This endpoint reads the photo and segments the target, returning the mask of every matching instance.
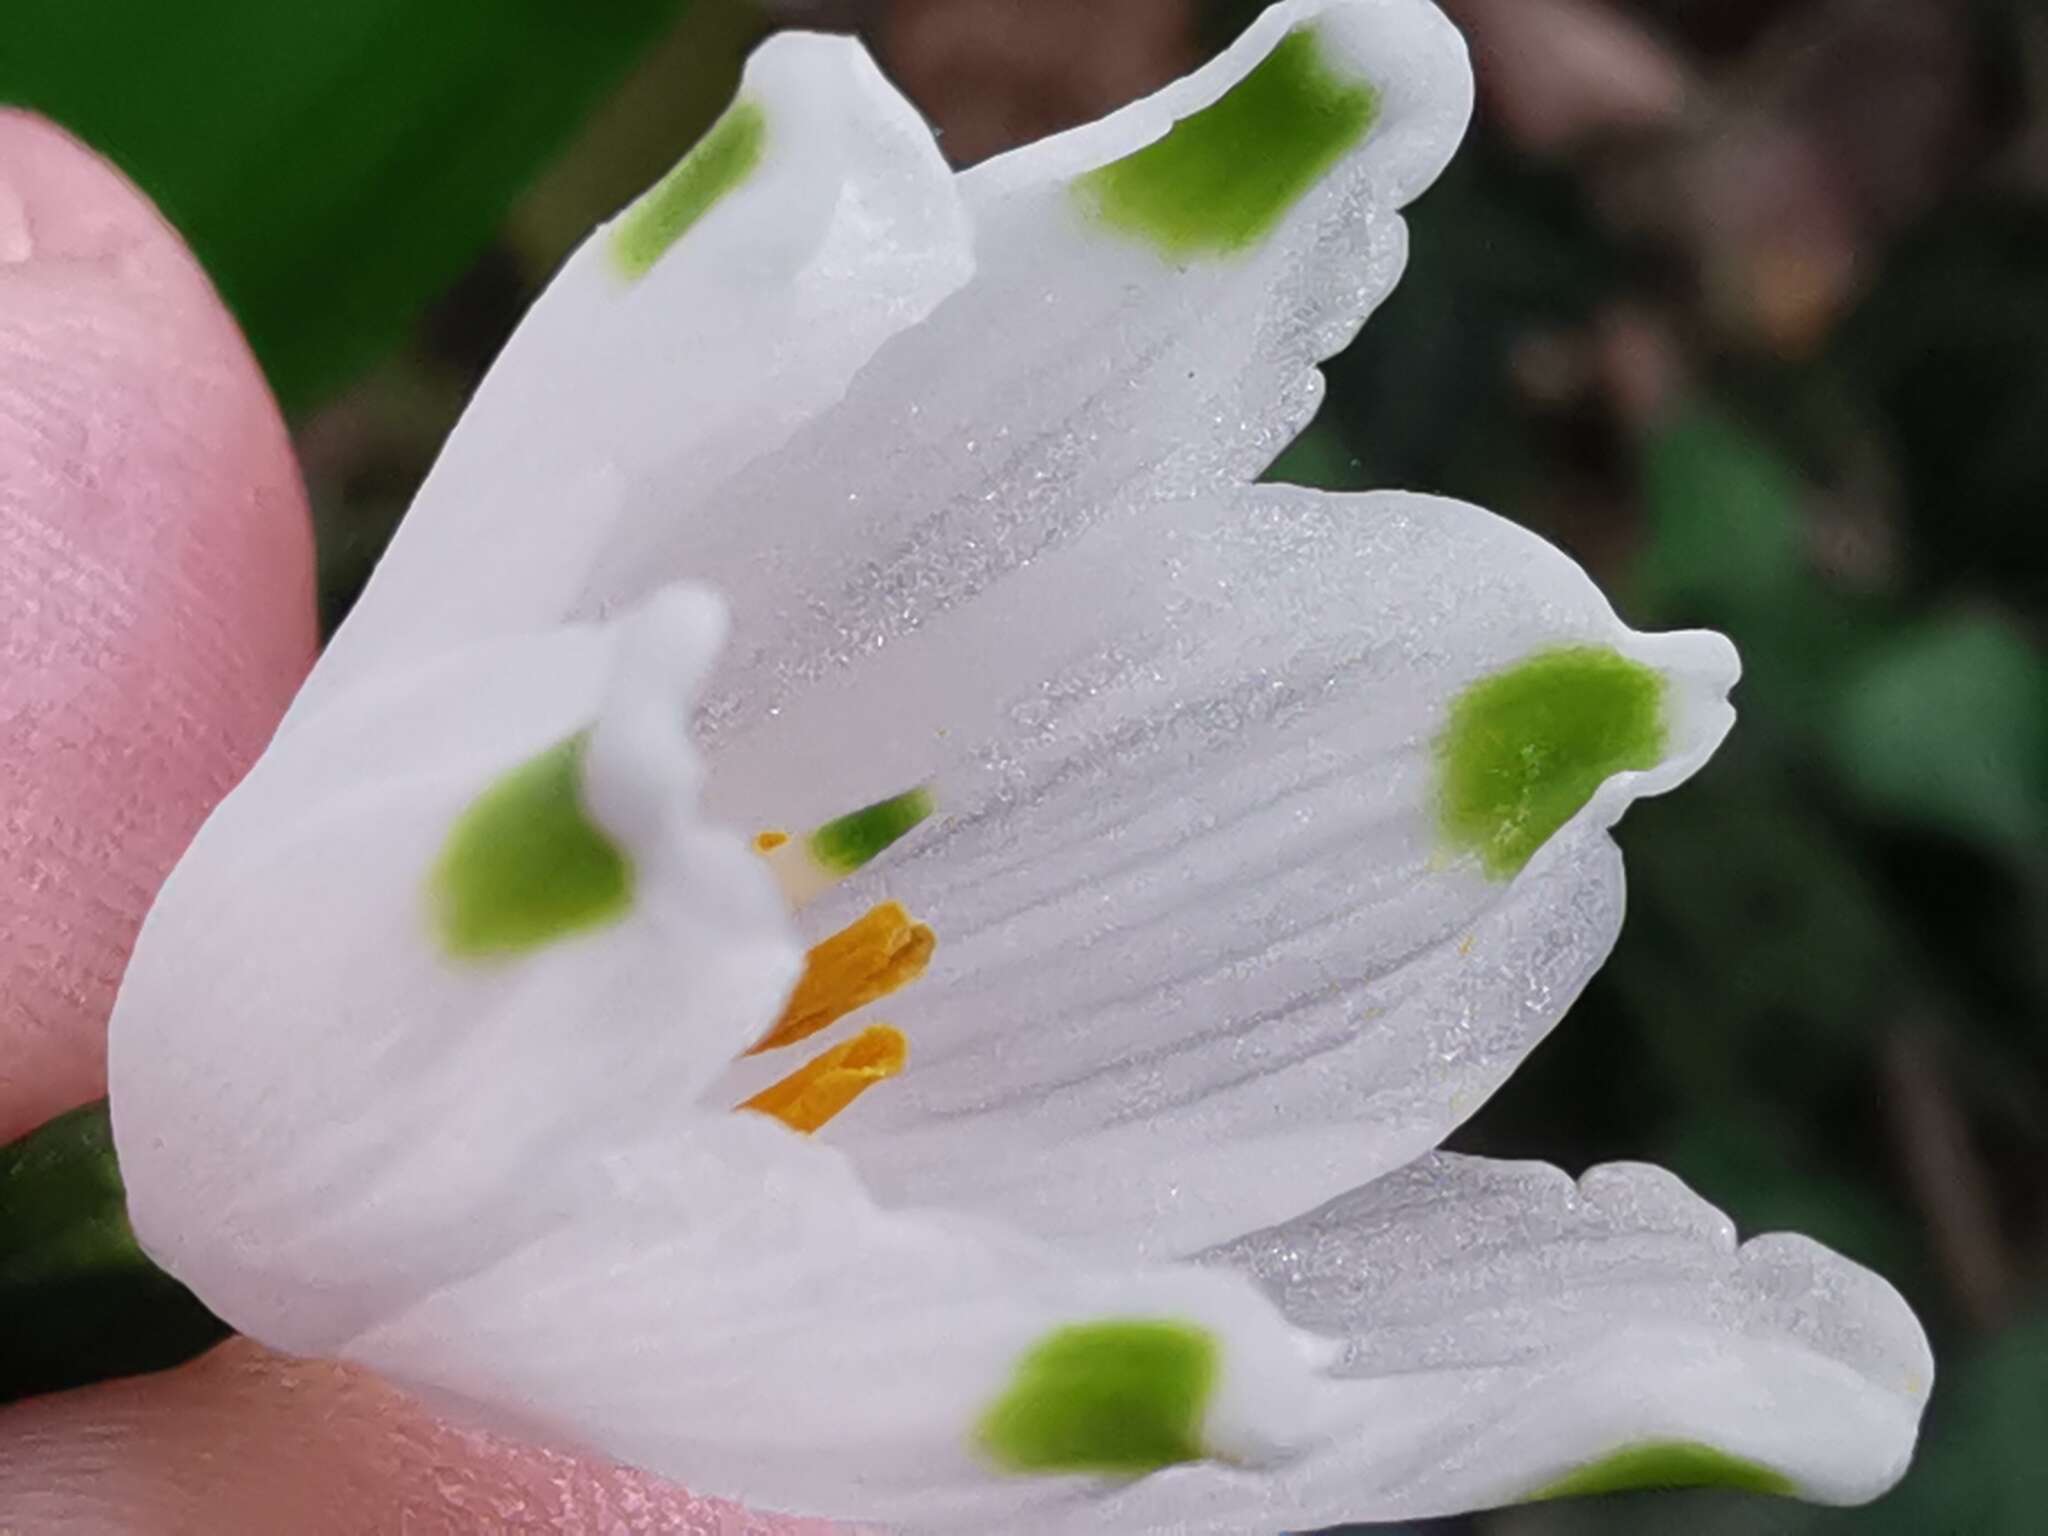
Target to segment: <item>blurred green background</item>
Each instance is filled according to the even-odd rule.
[[[1868,1511],[1826,1512],[1729,1495],[1637,1496],[1478,1515],[1429,1527],[1498,1536],[1622,1533],[2037,1533],[2048,1529],[2048,719],[2041,649],[2048,547],[2048,10],[2030,0],[1449,0],[1475,46],[1482,114],[1462,157],[1414,211],[1408,278],[1330,375],[1329,403],[1274,475],[1339,489],[1392,484],[1471,497],[1541,530],[1587,564],[1635,624],[1718,626],[1743,649],[1742,723],[1712,767],[1681,795],[1637,807],[1624,827],[1633,905],[1621,948],[1571,1020],[1456,1141],[1467,1149],[1582,1164],[1631,1157],[1668,1163],[1745,1228],[1804,1230],[1892,1277],[1930,1326],[1942,1367],[1922,1458],[1898,1494]],[[964,163],[1108,109],[1185,71],[1257,12],[1242,0],[604,0],[335,0],[319,7],[254,0],[11,0],[0,33],[0,99],[38,106],[120,160],[186,232],[236,309],[292,418],[318,517],[327,619],[344,612],[468,392],[545,276],[582,232],[670,164],[723,104],[750,43],[778,25],[857,29]]]

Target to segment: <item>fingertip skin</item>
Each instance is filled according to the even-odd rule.
[[[120,174],[45,120],[0,109],[0,1142],[104,1091],[105,1022],[134,934],[159,884],[210,809],[260,751],[315,653],[312,546],[304,493],[280,414],[236,326],[176,233]]]
[[[514,1445],[495,1436],[437,1422],[410,1399],[349,1366],[290,1359],[238,1338],[179,1370],[104,1384],[0,1408],[0,1530],[91,1531],[109,1536],[288,1530],[300,1536],[344,1536],[400,1530],[438,1536],[594,1536],[598,1533],[700,1533],[704,1536],[835,1536],[828,1524],[751,1513],[606,1461]]]

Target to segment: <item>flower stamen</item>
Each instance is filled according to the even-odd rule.
[[[868,1088],[901,1072],[907,1060],[907,1039],[897,1028],[879,1024],[828,1050],[736,1107],[770,1115],[803,1134],[813,1133],[843,1111]]]
[[[879,904],[851,924],[809,949],[805,969],[776,1025],[746,1053],[750,1055],[793,1044],[819,1032],[854,1011],[913,982],[926,970],[936,945],[931,928],[913,921],[904,907],[893,901]]]
[[[928,787],[919,787],[869,805],[822,824],[803,836],[793,837],[779,830],[764,831],[754,838],[754,849],[765,858],[793,909],[803,907],[863,867],[929,818],[937,808],[934,796]]]

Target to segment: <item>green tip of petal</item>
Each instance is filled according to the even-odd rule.
[[[741,100],[727,110],[690,152],[623,215],[609,236],[615,262],[628,277],[637,278],[649,271],[715,204],[746,180],[761,159],[767,136],[767,117],[761,106]]]
[[[1797,1495],[1797,1485],[1780,1471],[1695,1442],[1650,1442],[1622,1449],[1572,1472],[1529,1497],[1531,1502],[1629,1491],[1698,1488],[1720,1488],[1785,1497]]]
[[[437,917],[442,942],[456,956],[475,958],[525,950],[618,919],[631,905],[633,876],[629,862],[583,808],[580,792],[585,737],[579,733],[503,775],[474,801],[453,827],[434,875]]]
[[[1043,1338],[1019,1362],[1011,1386],[986,1414],[979,1428],[980,1444],[995,1463],[1010,1471],[1040,1473],[1079,1472],[1134,1476],[1205,1456],[1200,1436],[1207,1405],[1219,1374],[1220,1350],[1210,1333],[1186,1323],[1156,1320],[1110,1320],[1062,1327]]]
[[[1343,155],[1367,135],[1379,112],[1379,94],[1369,83],[1346,79],[1325,60],[1323,46],[1311,27],[1291,31],[1270,54],[1215,103],[1181,120],[1161,139],[1080,179],[1075,189],[1087,207],[1111,227],[1145,238],[1171,257],[1235,253],[1258,243]]]
[[[847,875],[864,866],[929,817],[937,806],[931,791],[921,787],[878,802],[824,824],[811,833],[807,842],[814,860],[835,875]]]
[[[1492,878],[1511,879],[1549,838],[1585,805],[1604,781],[1618,771],[1650,769],[1660,761],[1666,747],[1665,680],[1660,672],[1607,648],[1587,646],[1545,651],[1467,687],[1452,703],[1448,727],[1437,742],[1440,830],[1446,842],[1459,852],[1476,854]]]

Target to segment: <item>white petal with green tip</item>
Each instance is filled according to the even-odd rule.
[[[706,533],[635,517],[641,543],[616,548],[586,598],[599,611],[680,570],[714,583],[733,598],[738,629],[722,708],[772,709],[781,685],[778,669],[828,646],[842,626],[907,626],[1083,528],[1158,494],[1217,489],[1252,478],[1311,416],[1323,387],[1315,363],[1342,347],[1398,279],[1407,249],[1399,210],[1436,176],[1458,141],[1470,110],[1471,79],[1461,38],[1426,0],[1324,0],[1276,7],[1214,64],[1109,119],[980,166],[960,179],[974,225],[975,277],[922,323],[881,349],[839,403],[719,493],[731,516]],[[1290,129],[1321,149],[1250,247],[1183,258],[1094,215],[1085,181],[1247,91],[1281,97],[1250,141],[1217,143],[1188,200],[1206,205],[1267,184]],[[1333,143],[1313,106],[1290,112],[1289,39],[1338,90],[1371,95],[1370,119]],[[1260,91],[1277,54],[1283,78]]]
[[[1784,1492],[1831,1503],[1861,1503],[1883,1492],[1905,1471],[1934,1372],[1925,1336],[1899,1294],[1878,1277],[1807,1239],[1780,1233],[1737,1245],[1732,1223],[1663,1170],[1635,1163],[1596,1167],[1577,1182],[1544,1165],[1436,1155],[1314,1213],[1219,1248],[1207,1259],[1257,1276],[1296,1324],[1347,1343],[1333,1374],[1358,1390],[1353,1421],[1330,1449],[1280,1475],[1276,1523],[1299,1528],[1352,1519],[1408,1518],[1599,1488],[1695,1484]]]
[[[772,720],[727,730],[712,754],[707,806],[745,827],[782,808],[801,823],[897,784],[931,782],[938,811],[913,837],[803,914],[813,939],[886,897],[900,901],[938,936],[930,972],[887,1006],[915,1049],[910,1070],[829,1127],[889,1203],[957,1205],[1114,1252],[1177,1253],[1290,1214],[1425,1153],[1486,1098],[1557,1021],[1608,953],[1622,917],[1621,861],[1605,831],[1635,796],[1668,790],[1699,767],[1731,724],[1735,655],[1717,635],[1631,632],[1572,561],[1524,530],[1469,505],[1396,493],[1343,497],[1271,487],[1213,500],[1159,504],[1098,527],[902,638],[849,651],[789,692]],[[1489,812],[1497,837],[1469,840]]]
[[[359,1328],[545,1226],[544,1173],[572,1144],[672,1118],[773,1020],[800,962],[779,893],[744,842],[695,816],[698,765],[679,720],[724,627],[715,599],[675,590],[614,626],[491,642],[342,696],[276,745],[202,830],[149,916],[111,1019],[109,1072],[114,1125],[135,1228],[147,1250],[235,1326],[292,1351],[330,1353]]]
[[[294,724],[338,689],[379,668],[478,639],[560,621],[605,551],[638,545],[642,517],[686,544],[705,523],[744,516],[748,509],[714,494],[724,480],[835,400],[884,339],[921,319],[972,270],[968,223],[951,177],[922,122],[853,40],[790,32],[771,39],[750,58],[735,105],[677,171],[594,235],[570,258],[504,350],[458,426],[368,588],[293,710]],[[681,561],[644,592],[688,572]]]
[[[561,1216],[550,1228],[362,1331],[342,1352],[487,1423],[546,1443],[589,1445],[676,1478],[697,1493],[742,1498],[754,1507],[952,1531],[1035,1528],[1043,1508],[1195,1455],[1267,1467],[1317,1441],[1330,1390],[1318,1375],[1329,1348],[1294,1331],[1243,1277],[1198,1267],[1104,1270],[975,1222],[879,1210],[838,1155],[757,1116],[725,1116],[635,1138],[594,1133],[556,1162],[544,1198]],[[1141,1352],[1151,1375],[1119,1370],[1134,1335],[1166,1334],[1206,1356],[1184,1375],[1171,1353]],[[1047,1352],[1079,1353],[1070,1370],[1046,1369]]]

